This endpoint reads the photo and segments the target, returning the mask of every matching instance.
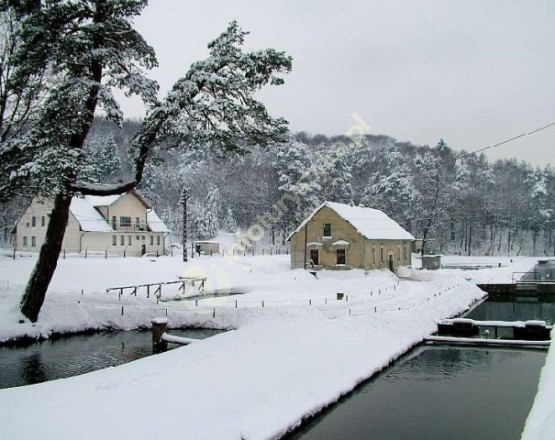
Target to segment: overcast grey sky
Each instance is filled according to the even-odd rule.
[[[207,57],[206,44],[226,28],[227,23],[233,19],[250,32],[246,45],[249,50],[271,47],[288,52],[293,58],[293,73],[286,77],[286,85],[263,91],[260,96],[273,115],[286,117],[293,131],[305,131],[330,135],[344,133],[354,122],[351,115],[356,112],[368,123],[373,134],[385,134],[415,143],[433,145],[442,137],[455,149],[475,150],[555,121],[555,0],[439,0],[357,1],[275,0],[270,2],[241,0],[152,0],[143,15],[136,20],[137,27],[157,52],[160,68],[152,72],[165,92],[193,61]],[[516,157],[543,166],[549,162],[555,165],[555,126],[533,136],[526,137],[488,153],[489,158]],[[126,109],[139,116],[138,105],[128,103]]]

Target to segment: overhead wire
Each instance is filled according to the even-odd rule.
[[[477,153],[498,147],[499,146],[509,143],[517,139],[521,138],[525,136],[531,135],[555,125],[555,121],[548,124],[528,132],[523,133],[517,136],[507,139],[496,144],[481,148],[458,157],[460,159],[464,158]]]

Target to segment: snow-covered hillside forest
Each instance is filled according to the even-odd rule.
[[[189,187],[190,201],[190,232],[195,239],[211,239],[220,228],[233,233],[239,228],[245,229],[257,222],[257,217],[274,211],[273,205],[286,193],[298,195],[301,206],[276,220],[274,229],[267,231],[266,242],[278,245],[284,244],[284,239],[309,211],[325,200],[358,204],[381,209],[418,237],[428,239],[427,250],[460,254],[554,254],[553,217],[555,210],[555,171],[551,168],[539,169],[515,160],[503,160],[490,163],[484,155],[467,155],[455,152],[442,140],[433,148],[398,142],[391,137],[366,135],[360,145],[355,145],[345,136],[328,137],[301,132],[291,135],[289,141],[278,147],[255,149],[243,156],[220,157],[199,146],[185,153],[168,151],[147,166],[144,179],[139,188],[173,232],[175,241],[179,241],[182,221],[181,192]],[[132,171],[132,158],[128,152],[128,142],[141,125],[139,121],[125,121],[122,131],[107,120],[97,119],[86,145],[100,159],[90,175],[106,182],[127,179]],[[9,230],[28,201],[19,197],[2,211],[3,241],[9,241]]]

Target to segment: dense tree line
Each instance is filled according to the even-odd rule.
[[[361,145],[338,149],[338,141],[349,145],[350,140],[342,136],[329,137],[301,132],[290,135],[288,142],[280,146],[248,149],[248,154],[237,156],[223,156],[202,148],[180,152],[164,152],[146,168],[144,178],[139,188],[152,203],[174,233],[174,240],[179,240],[182,222],[181,195],[184,188],[188,188],[190,196],[190,232],[195,239],[210,239],[221,229],[233,232],[238,228],[245,230],[257,222],[257,217],[269,212],[275,219],[267,230],[266,241],[282,245],[287,236],[313,208],[327,200],[381,209],[412,233],[415,237],[425,239],[427,251],[463,254],[511,255],[524,254],[554,254],[553,217],[555,210],[555,170],[548,166],[542,169],[512,159],[489,162],[485,156],[455,152],[441,139],[434,148],[398,142],[391,137],[366,135]],[[123,124],[123,130],[118,130],[100,118],[94,125],[87,147],[103,153],[95,174],[99,179],[125,178],[133,160],[128,153],[128,141],[140,125],[136,120]],[[275,216],[275,205],[285,193],[298,196],[299,205],[280,216]]]

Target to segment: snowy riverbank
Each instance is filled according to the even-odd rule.
[[[510,281],[512,273],[532,269],[535,260],[523,258],[505,268],[467,272],[448,270],[433,272],[430,282],[399,280],[386,271],[359,271],[319,272],[319,280],[304,271],[290,271],[288,257],[241,258],[233,264],[222,258],[201,258],[186,265],[176,259],[62,260],[38,324],[18,323],[17,303],[34,258],[0,261],[0,339],[6,339],[24,335],[47,335],[53,331],[67,331],[108,326],[129,328],[147,324],[152,317],[167,314],[173,326],[193,325],[237,329],[175,350],[118,367],[62,380],[0,391],[0,436],[4,439],[27,439],[35,436],[48,439],[150,438],[239,439],[276,438],[349,391],[435,330],[437,321],[457,314],[484,295],[469,278],[492,279]],[[172,280],[185,273],[191,275],[204,273],[207,277],[207,290],[248,292],[244,294],[194,301],[157,302],[139,289],[137,297],[125,293],[120,301],[116,292],[105,293],[107,287]],[[165,291],[162,298],[176,296],[172,291]],[[336,300],[338,291],[346,294],[343,300]]]

